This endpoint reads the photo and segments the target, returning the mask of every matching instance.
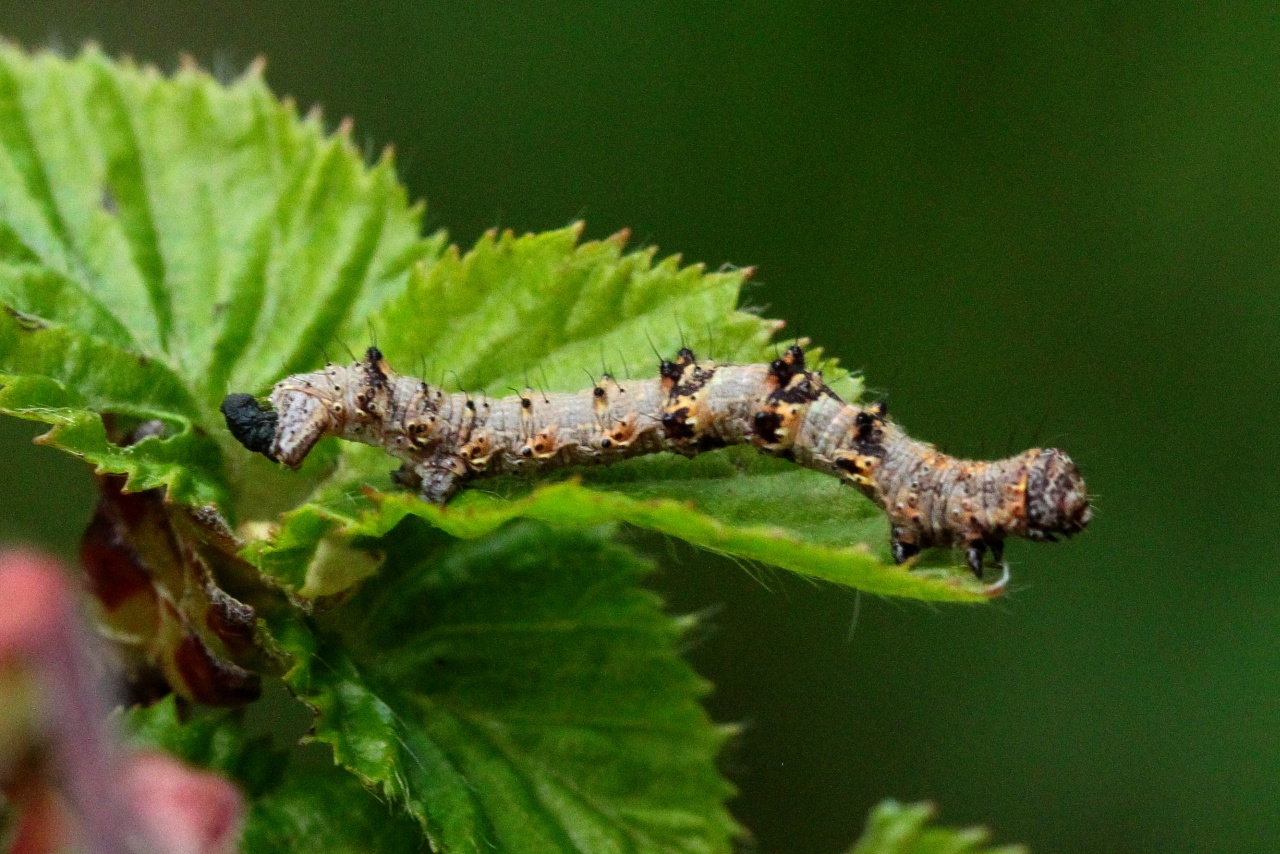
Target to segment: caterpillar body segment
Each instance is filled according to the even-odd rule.
[[[986,552],[999,564],[1007,536],[1048,542],[1083,530],[1092,516],[1084,480],[1064,452],[1035,448],[1008,459],[988,462],[957,459],[911,437],[888,417],[883,403],[866,406],[844,402],[824,384],[819,372],[806,370],[803,350],[794,346],[772,363],[735,365],[701,362],[687,349],[660,365],[658,378],[620,382],[607,375],[581,392],[536,394],[529,391],[501,398],[446,392],[417,378],[395,374],[375,347],[360,362],[287,377],[274,386],[265,409],[252,395],[230,394],[221,406],[230,431],[249,449],[296,468],[320,438],[332,436],[377,446],[403,461],[396,480],[419,490],[424,500],[440,505],[471,478],[601,464],[664,450],[691,456],[715,448],[743,443],[844,480],[874,501],[890,517],[892,556],[900,564],[932,545],[964,547],[968,566],[980,577]]]

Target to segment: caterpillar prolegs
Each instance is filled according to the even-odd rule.
[[[545,471],[570,466],[602,464],[665,450],[690,455],[722,446],[751,443],[761,451],[843,479],[883,508],[890,520],[892,556],[900,564],[930,546],[963,546],[970,569],[980,577],[986,552],[1001,563],[1004,539],[1013,535],[1044,542],[1083,531],[1092,516],[1085,484],[1073,462],[1059,449],[1034,449],[998,462],[960,460],[912,438],[887,416],[885,405],[847,404],[825,385],[819,372],[806,369],[803,349],[794,345],[770,364],[713,364],[682,348],[675,361],[661,361],[658,378],[620,383],[607,375],[583,393],[524,394],[495,399],[446,392],[419,379],[395,374],[375,347],[360,362],[287,377],[275,385],[266,409],[250,394],[230,394],[221,405],[230,431],[246,448],[296,468],[320,438],[331,435],[383,448],[403,462],[396,480],[419,489],[424,500],[441,505],[467,480],[506,473]]]

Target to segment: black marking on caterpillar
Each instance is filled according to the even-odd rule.
[[[274,386],[267,409],[249,394],[230,394],[221,405],[230,431],[246,448],[296,468],[319,439],[330,435],[377,446],[404,462],[395,481],[419,490],[424,500],[441,505],[467,480],[506,473],[547,471],[568,466],[601,464],[665,450],[692,456],[709,448],[743,443],[844,480],[885,509],[891,524],[891,547],[895,561],[902,564],[928,546],[964,547],[968,566],[980,577],[987,550],[999,565],[1007,536],[1048,542],[1083,531],[1092,516],[1085,484],[1073,462],[1059,449],[1033,449],[1007,459],[987,462],[956,459],[912,438],[888,417],[884,402],[864,406],[844,402],[823,383],[820,372],[807,370],[802,349],[795,345],[771,363],[738,365],[701,362],[685,347],[673,361],[661,361],[656,379],[628,381],[625,388],[606,373],[588,391],[535,396],[528,391],[478,404],[467,392],[449,394],[417,378],[396,375],[375,346],[357,363],[287,377]]]

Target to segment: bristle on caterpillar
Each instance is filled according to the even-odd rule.
[[[466,481],[507,473],[548,471],[569,466],[596,465],[665,450],[690,456],[712,448],[743,444],[837,477],[857,488],[888,513],[893,557],[899,565],[929,546],[963,547],[969,567],[980,577],[986,552],[999,564],[1007,536],[1048,542],[1083,531],[1092,514],[1084,481],[1067,455],[1055,449],[1034,449],[998,462],[959,460],[911,437],[888,417],[883,402],[866,406],[844,402],[823,383],[820,373],[806,369],[804,352],[796,345],[771,363],[735,365],[700,362],[689,349],[682,349],[674,361],[661,361],[657,378],[619,383],[606,375],[585,392],[517,395],[496,399],[446,392],[419,379],[395,374],[375,347],[359,362],[286,377],[274,386],[266,409],[252,395],[230,394],[221,406],[230,431],[247,448],[296,468],[322,437],[335,436],[380,447],[403,462],[396,481],[419,490],[424,500],[441,505]]]

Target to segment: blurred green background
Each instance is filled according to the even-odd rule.
[[[29,45],[74,48],[84,40],[170,68],[184,51],[228,76],[262,53],[274,88],[337,119],[350,115],[372,151],[393,141],[411,194],[429,199],[429,222],[466,244],[491,225],[541,231],[585,216],[592,237],[630,226],[636,239],[705,262],[759,265],[749,301],[862,370],[913,432],[959,454],[997,455],[1037,443],[1064,447],[1079,461],[1098,500],[1094,527],[1065,547],[1012,547],[1017,590],[990,608],[939,608],[864,599],[770,573],[767,588],[726,562],[656,543],[666,566],[656,582],[679,610],[717,609],[691,658],[717,686],[713,714],[748,725],[725,765],[743,792],[734,805],[763,852],[834,854],[852,839],[868,807],[883,796],[936,799],[948,823],[982,822],[1041,853],[1280,851],[1280,577],[1277,573],[1280,224],[1280,16],[1272,3],[849,4],[845,3],[510,3],[0,2],[0,31]],[[0,538],[41,542],[70,555],[89,510],[91,483],[78,462],[27,444],[28,424],[0,420]]]

